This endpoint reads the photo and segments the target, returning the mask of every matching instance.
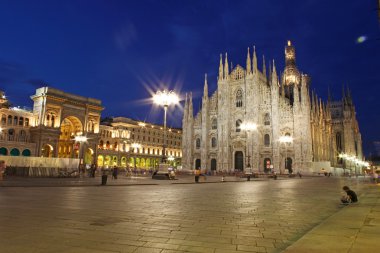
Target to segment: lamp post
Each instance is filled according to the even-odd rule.
[[[257,126],[256,124],[251,122],[246,122],[248,123],[242,123],[240,127],[241,127],[242,130],[247,132],[247,137],[251,131],[253,134],[253,131],[257,130]],[[251,168],[250,160],[251,156],[248,154],[250,153],[247,147],[247,154],[248,152],[247,158],[248,156],[248,162],[247,167],[250,168]],[[253,149],[253,139],[252,141],[252,151]]]
[[[287,144],[289,144],[293,142],[293,138],[289,135],[284,135],[286,136],[281,136],[279,139],[280,142],[283,143],[284,143],[285,149],[285,168],[286,170],[288,166],[287,149]]]
[[[162,163],[166,163],[166,155],[165,151],[166,145],[166,124],[167,110],[170,105],[173,104],[173,105],[178,104],[179,100],[178,95],[173,91],[164,90],[162,91],[157,91],[153,98],[154,103],[156,104],[164,107],[164,121],[163,146],[162,159]]]
[[[74,137],[74,138],[77,143],[78,141],[80,145],[79,152],[79,171],[80,173],[81,166],[83,162],[84,158],[83,151],[84,143],[88,142],[87,141],[87,137],[82,135],[78,135]]]

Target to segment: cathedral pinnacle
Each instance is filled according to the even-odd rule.
[[[229,70],[228,59],[227,51],[225,54],[225,58],[224,71],[224,79],[227,79],[229,74]]]
[[[222,54],[220,54],[220,58],[219,73],[219,80],[220,80],[224,78],[223,73],[223,65],[222,58]]]
[[[272,80],[272,84],[274,84],[277,80],[278,76],[277,78],[277,74],[274,59],[273,61],[273,65],[271,74]]]
[[[253,46],[254,51],[253,52],[253,72],[256,72],[257,70],[257,58],[256,53],[255,46]]]
[[[262,70],[265,77],[266,77],[266,66],[265,61],[265,57],[263,54],[263,66]]]
[[[205,100],[206,99],[208,98],[208,88],[207,77],[207,73],[205,73],[204,88],[204,96],[203,94]]]
[[[246,64],[247,74],[250,74],[251,72],[251,61],[249,47],[248,48],[247,57]]]

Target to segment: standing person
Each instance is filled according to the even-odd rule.
[[[195,183],[199,183],[199,178],[201,173],[200,168],[197,168],[195,171]]]
[[[373,174],[373,180],[376,185],[378,182],[378,175],[376,171],[374,171]]]
[[[356,193],[347,186],[344,186],[343,189],[346,193],[347,195],[342,196],[341,201],[341,202],[345,204],[348,203],[353,203],[358,202],[358,199]]]
[[[112,174],[112,177],[113,179],[117,179],[118,171],[118,167],[116,166],[114,166]]]
[[[302,173],[301,168],[298,172],[299,179],[300,178],[302,178]]]
[[[0,160],[0,180],[2,180],[5,172],[6,166],[5,162],[4,160]]]

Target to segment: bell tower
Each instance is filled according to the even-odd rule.
[[[287,45],[285,48],[285,67],[284,72],[282,76],[282,80],[281,84],[284,88],[285,96],[289,99],[291,104],[293,104],[294,100],[294,90],[295,88],[299,88],[300,86],[301,77],[296,65],[296,55],[294,46],[290,43],[292,42],[288,40]]]

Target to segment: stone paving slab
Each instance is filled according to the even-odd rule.
[[[158,180],[156,185],[143,184],[114,187],[83,187],[62,185],[66,187],[0,187],[0,225],[6,229],[0,229],[0,252],[158,252],[162,253],[189,252],[210,252],[215,253],[232,252],[281,252],[293,244],[301,243],[303,236],[311,233],[316,226],[326,226],[324,221],[340,213],[341,217],[363,217],[362,213],[368,211],[366,218],[351,219],[354,230],[360,228],[368,234],[377,234],[373,228],[378,222],[379,206],[364,205],[377,199],[377,195],[371,192],[367,182],[360,179],[334,178],[291,178],[276,180],[239,181],[227,183],[205,183],[195,184],[192,177],[187,177],[187,184],[174,184],[170,181]],[[339,200],[342,186],[347,184],[359,193],[360,204],[346,207],[339,204]],[[368,241],[359,233],[351,249],[360,252]],[[331,240],[334,235],[327,235],[317,234],[321,241]],[[334,219],[334,230],[340,228],[345,229],[338,219]],[[346,210],[357,210],[355,214],[346,213]],[[344,238],[350,239],[349,228]],[[344,244],[345,240],[333,240]],[[326,227],[326,231],[331,232],[331,227]],[[360,222],[368,225],[360,227]],[[208,181],[214,180],[211,176]]]
[[[341,210],[324,221],[302,237],[302,238],[283,251],[286,253],[295,253],[304,252],[313,253],[322,252],[341,253],[345,252],[350,253],[359,253],[363,252],[370,253],[380,252],[380,246],[379,240],[380,230],[380,185],[373,185],[367,185],[364,193],[359,196],[359,202],[354,204],[347,205]]]

